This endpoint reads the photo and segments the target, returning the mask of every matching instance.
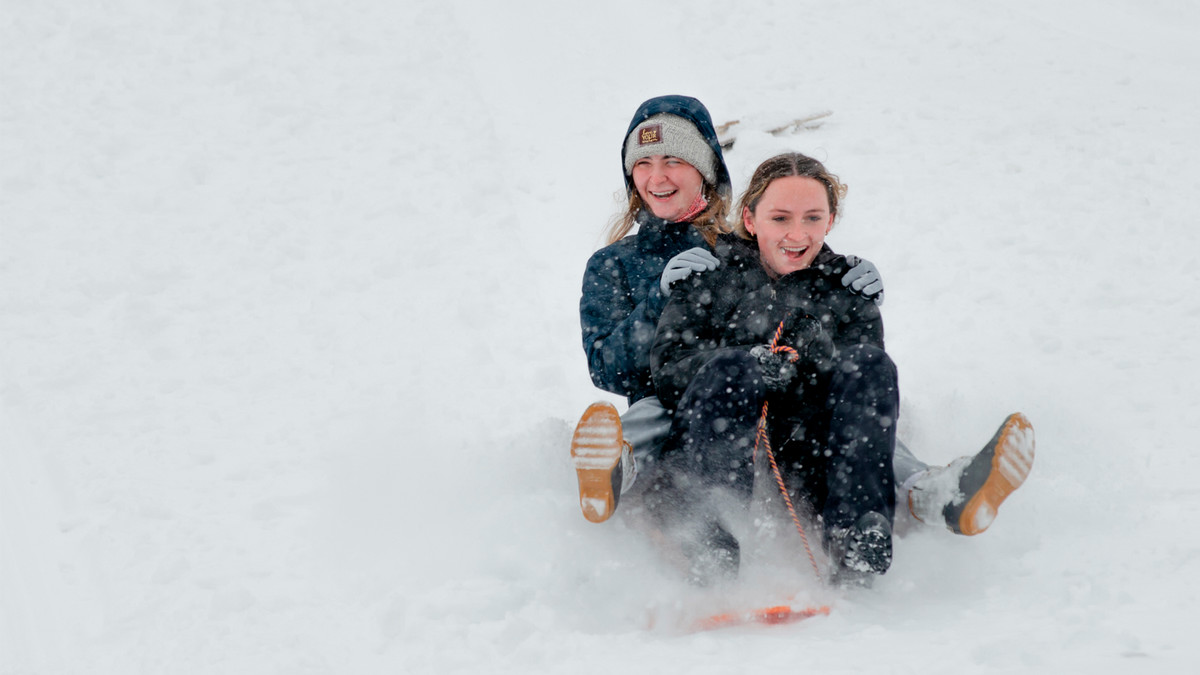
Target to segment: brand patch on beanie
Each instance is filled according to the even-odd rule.
[[[638,141],[639,146],[649,145],[662,142],[662,128],[661,124],[655,124],[642,127],[639,132]]]
[[[633,165],[641,158],[653,156],[673,156],[686,162],[698,170],[709,185],[717,186],[716,170],[718,162],[717,157],[707,140],[692,122],[679,116],[667,113],[660,113],[641,122],[626,138],[623,154],[625,173],[631,176]]]

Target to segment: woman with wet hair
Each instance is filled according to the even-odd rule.
[[[741,550],[731,523],[746,508],[753,484],[755,452],[772,447],[790,496],[811,504],[832,564],[831,577],[837,583],[865,583],[890,568],[897,489],[894,466],[899,395],[896,367],[885,350],[882,316],[875,302],[846,288],[840,281],[850,267],[847,258],[834,252],[825,241],[839,216],[847,188],[818,161],[796,152],[770,158],[758,167],[737,206],[735,235],[721,238],[715,250],[720,263],[714,270],[680,281],[661,314],[650,358],[655,391],[663,405],[675,411],[666,446],[643,500],[656,526],[684,543],[694,577],[702,583],[736,574]],[[927,470],[923,478],[938,474],[945,489],[935,496],[931,485],[914,514],[986,529],[998,506],[1025,478],[1033,456],[1032,428],[1020,413],[1010,416],[989,444],[952,474]],[[767,434],[759,438],[759,424],[765,419]]]

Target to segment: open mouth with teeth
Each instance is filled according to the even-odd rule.
[[[651,191],[650,194],[654,197],[658,199],[667,199],[671,197],[676,194],[679,190],[671,190],[669,191],[661,192],[657,192]]]
[[[808,250],[809,246],[803,246],[801,247],[781,247],[781,249],[788,258],[794,260],[798,260],[802,258]]]

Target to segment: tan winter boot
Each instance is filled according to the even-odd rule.
[[[620,416],[614,406],[605,402],[598,402],[589,406],[577,424],[572,440],[571,451],[578,478],[581,510],[586,519],[595,523],[605,522],[614,513],[622,491],[631,485],[636,474],[636,468],[630,445],[623,439]]]
[[[909,509],[916,518],[929,524],[943,523],[954,532],[970,536],[984,532],[995,519],[998,508],[1009,495],[1022,485],[1030,473],[1035,453],[1034,431],[1028,419],[1022,413],[1014,413],[1007,418],[990,441],[974,457],[960,457],[945,467],[933,467],[916,480],[908,494]]]

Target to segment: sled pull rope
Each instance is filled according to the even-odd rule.
[[[760,446],[764,451],[769,460],[774,477],[790,516],[802,540],[808,558],[817,577],[821,577],[820,570],[812,551],[807,535],[789,495],[770,443],[767,427],[768,407],[768,402],[764,401],[760,418],[757,428],[754,456],[756,460]],[[794,348],[778,344],[785,322],[781,321],[769,345],[771,353],[787,353],[789,361],[794,362],[798,360],[799,354]]]

